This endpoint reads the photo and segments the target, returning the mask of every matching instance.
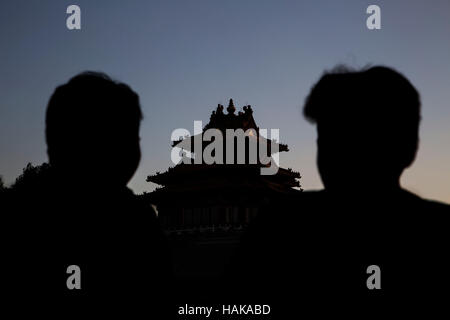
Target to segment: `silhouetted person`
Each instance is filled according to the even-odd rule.
[[[420,105],[419,94],[406,78],[391,69],[383,67],[374,67],[363,72],[342,72],[325,74],[313,88],[305,104],[304,113],[306,118],[317,125],[318,139],[317,165],[326,190],[335,193],[346,193],[350,190],[361,194],[394,192],[400,190],[400,177],[404,169],[411,165],[415,157],[419,139]]]
[[[243,272],[237,278],[250,279],[244,287],[246,293],[273,302],[279,311],[301,313],[307,310],[320,314],[353,316],[363,318],[395,312],[401,314],[417,312],[420,308],[429,312],[447,304],[449,280],[447,276],[450,266],[448,262],[450,206],[421,198],[403,189],[400,184],[401,173],[414,162],[419,142],[420,100],[418,92],[404,76],[390,68],[375,67],[355,72],[340,68],[333,72],[324,74],[311,91],[304,106],[304,116],[317,125],[317,165],[326,190],[317,192],[305,192],[297,199],[288,199],[262,213],[247,234],[235,265],[235,273]],[[381,289],[368,289],[367,282],[369,275],[367,270],[373,264],[380,268]],[[371,285],[378,283],[372,278]]]
[[[165,307],[170,281],[170,267],[165,239],[160,229],[153,208],[142,203],[126,186],[137,169],[140,160],[139,129],[142,116],[138,95],[125,84],[113,81],[106,74],[87,72],[76,76],[67,83],[56,88],[49,102],[46,114],[46,138],[50,169],[50,174],[40,186],[17,196],[20,220],[15,222],[20,232],[18,238],[21,243],[16,252],[15,289],[24,307],[31,303],[47,314],[56,314],[61,318],[77,313],[83,315],[93,312],[101,315],[124,313],[129,316],[135,313],[153,315],[168,311]],[[81,289],[68,289],[67,280],[73,272],[67,273],[69,265],[78,265],[81,271]]]

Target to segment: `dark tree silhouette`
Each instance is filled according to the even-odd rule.
[[[6,186],[4,184],[3,178],[4,177],[0,176],[0,192],[4,192],[2,191],[6,190]]]
[[[30,191],[41,186],[46,183],[49,173],[50,165],[47,163],[43,163],[34,167],[32,163],[28,163],[23,170],[22,174],[17,177],[15,181],[10,188],[12,191],[17,192]]]

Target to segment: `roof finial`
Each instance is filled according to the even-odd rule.
[[[233,101],[233,99],[230,99],[229,102],[229,104],[227,108],[228,113],[230,114],[234,113],[236,109],[235,108]]]

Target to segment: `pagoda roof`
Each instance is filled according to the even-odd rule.
[[[221,164],[187,164],[181,163],[173,167],[169,167],[165,172],[158,172],[154,175],[149,175],[146,180],[147,182],[151,182],[162,185],[179,184],[179,181],[193,181],[189,178],[195,177],[196,179],[209,180],[212,176],[214,181],[218,176],[222,176],[230,181],[234,175],[240,179],[247,178],[254,180],[263,177],[268,181],[282,181],[294,187],[299,185],[296,179],[300,179],[300,173],[289,168],[287,169],[279,167],[277,173],[274,175],[269,175],[261,176],[260,171],[262,165],[258,164],[229,164],[225,165]]]
[[[157,172],[147,177],[146,181],[155,183],[161,186],[151,193],[156,194],[170,192],[177,193],[201,191],[208,194],[212,190],[241,190],[245,193],[265,190],[269,192],[278,191],[282,193],[290,192],[300,187],[299,179],[301,178],[300,173],[292,170],[279,167],[276,173],[272,175],[261,175],[261,169],[275,164],[274,159],[270,159],[270,164],[265,164],[259,160],[252,162],[249,153],[250,144],[246,148],[246,158],[244,164],[227,164],[224,158],[223,164],[218,163],[208,164],[204,162],[197,164],[182,151],[182,161],[163,172]],[[288,151],[287,145],[270,141],[259,134],[259,129],[253,117],[253,111],[250,105],[244,106],[242,111],[235,113],[236,109],[231,98],[225,115],[223,111],[224,107],[219,104],[216,110],[212,112],[209,123],[203,128],[202,133],[209,129],[219,130],[224,134],[227,129],[241,129],[245,132],[248,139],[256,139],[261,143],[260,139],[264,139],[267,146],[267,155],[272,155],[276,152]],[[173,145],[188,151],[195,147],[194,138],[202,134],[193,136],[189,136],[173,143]],[[200,137],[204,148],[211,141],[205,141]],[[274,151],[274,143],[279,148]],[[229,142],[224,141],[224,146]],[[260,149],[261,144],[257,144]]]
[[[249,131],[247,135],[250,139],[266,140],[264,141],[270,150],[274,150],[273,145],[278,147],[278,152],[285,152],[289,151],[287,144],[282,144],[271,141],[271,143],[259,133],[259,129],[253,117],[253,111],[250,105],[244,106],[243,111],[239,111],[238,114],[235,114],[236,109],[234,105],[233,99],[230,99],[226,115],[224,112],[224,106],[220,104],[217,107],[215,111],[212,111],[209,122],[203,129],[201,134],[182,138],[172,143],[172,147],[177,146],[185,150],[190,151],[195,137],[201,136],[207,129],[216,129],[221,131],[224,136],[227,129],[232,129],[234,130],[241,129],[245,132],[253,129],[257,136],[255,136]],[[209,141],[203,142],[203,146],[207,145]]]
[[[230,201],[247,203],[252,200],[258,204],[261,200],[261,196],[265,194],[296,194],[302,190],[293,188],[300,185],[293,186],[268,179],[261,175],[259,179],[241,179],[237,181],[236,179],[227,179],[227,177],[217,177],[207,183],[183,183],[172,185],[167,185],[158,188],[144,196],[156,204],[167,204],[170,200],[172,205],[186,205],[186,201],[190,201],[194,202],[199,201],[204,205],[208,205],[209,202],[216,204],[216,206],[222,198],[224,203],[229,205]]]

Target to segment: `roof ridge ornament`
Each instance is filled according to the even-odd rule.
[[[218,104],[215,114],[223,114],[223,109],[224,109],[223,105],[219,104]]]
[[[228,114],[235,114],[233,113],[237,110],[236,109],[234,105],[233,99],[230,99],[229,102],[229,104],[227,108]]]
[[[248,106],[244,106],[243,109],[245,114],[252,114],[253,112],[252,107],[251,109],[251,105],[246,105]]]

